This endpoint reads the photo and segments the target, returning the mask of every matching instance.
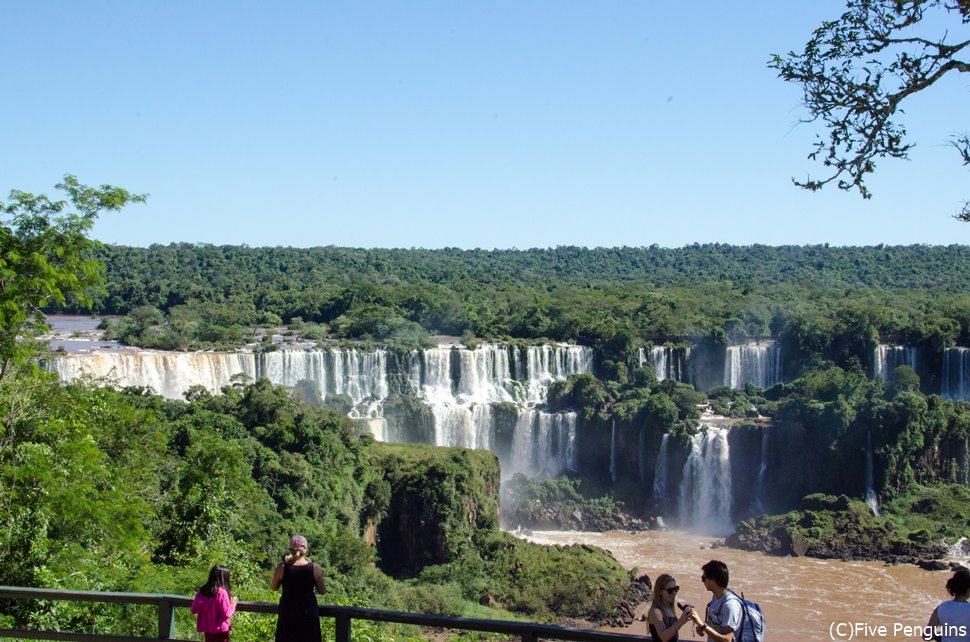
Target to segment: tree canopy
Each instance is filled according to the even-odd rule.
[[[872,196],[865,182],[880,158],[907,158],[913,143],[908,141],[906,128],[897,118],[908,98],[930,88],[952,72],[970,73],[970,58],[961,58],[970,43],[970,4],[964,0],[848,0],[846,12],[836,20],[824,21],[816,30],[801,54],[791,51],[786,56],[774,55],[769,64],[785,80],[802,86],[804,103],[810,114],[805,122],[821,121],[828,133],[826,138],[820,135],[809,158],[821,161],[828,176],[793,182],[809,190],[817,190],[834,181],[843,190],[857,190],[865,198]],[[951,142],[965,165],[970,165],[970,138],[964,133],[954,135]],[[955,217],[970,222],[970,200]]]
[[[90,305],[92,289],[103,282],[102,265],[93,254],[99,244],[86,236],[101,212],[119,210],[127,204],[144,202],[147,198],[107,184],[94,188],[80,184],[75,176],[67,175],[55,188],[67,194],[69,200],[52,200],[47,197],[12,189],[8,203],[0,203],[0,380],[6,375],[10,364],[24,359],[34,351],[30,342],[19,340],[43,327],[41,308],[72,303]],[[70,203],[76,211],[68,212]]]

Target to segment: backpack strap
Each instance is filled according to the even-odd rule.
[[[750,620],[747,607],[742,596],[740,596],[732,590],[728,589],[727,592],[735,597],[739,602],[741,606],[742,616],[735,637],[736,642],[741,642],[743,635],[744,626],[746,621]],[[752,625],[752,635],[754,632],[753,623]]]

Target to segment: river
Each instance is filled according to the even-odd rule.
[[[715,539],[687,532],[669,530],[637,533],[617,532],[598,533],[551,531],[536,532],[526,537],[530,541],[545,544],[590,544],[609,550],[624,567],[637,569],[653,578],[664,572],[674,575],[681,587],[679,601],[703,608],[711,598],[700,582],[701,566],[711,559],[720,559],[728,565],[733,589],[761,606],[766,618],[766,642],[791,642],[829,640],[913,640],[918,638],[901,627],[923,627],[935,605],[948,598],[944,585],[951,573],[926,571],[912,565],[891,566],[876,562],[847,562],[806,558],[781,558],[723,547],[712,549]],[[627,632],[646,635],[644,622],[635,622]]]

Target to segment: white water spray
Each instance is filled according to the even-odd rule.
[[[665,501],[667,497],[667,468],[669,433],[665,433],[662,438],[660,447],[656,463],[653,486],[653,499],[660,501]]]
[[[865,467],[866,485],[866,501],[875,516],[880,516],[878,500],[874,487],[874,468],[871,432],[867,430],[866,463]]]
[[[732,483],[728,437],[729,429],[713,427],[693,435],[690,454],[684,465],[680,490],[679,513],[682,526],[717,535],[730,533],[733,529],[732,516]]]

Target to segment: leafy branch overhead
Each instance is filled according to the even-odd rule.
[[[69,200],[52,200],[47,197],[12,189],[7,203],[0,202],[0,380],[6,375],[9,365],[26,359],[33,351],[33,343],[21,340],[44,327],[42,308],[53,305],[64,305],[72,300],[82,305],[90,305],[92,290],[103,284],[102,267],[93,254],[99,243],[87,237],[101,211],[119,211],[128,203],[143,203],[147,198],[110,185],[93,188],[80,184],[74,176],[67,175],[55,188],[67,194]]]
[[[907,98],[931,87],[951,72],[970,73],[970,60],[966,55],[970,40],[970,0],[848,0],[846,12],[837,20],[823,22],[806,45],[803,53],[789,52],[786,56],[774,55],[769,63],[782,79],[802,85],[804,104],[811,115],[802,122],[821,122],[827,131],[827,138],[820,135],[809,158],[821,162],[826,169],[826,177],[794,181],[796,185],[815,191],[834,181],[843,190],[857,189],[864,199],[872,196],[864,181],[875,169],[878,158],[907,158],[913,144],[906,139],[906,127],[895,119]],[[955,134],[949,143],[957,150],[964,165],[970,165],[970,135]],[[955,217],[970,222],[970,200]],[[924,33],[931,29],[939,29],[931,35]]]

